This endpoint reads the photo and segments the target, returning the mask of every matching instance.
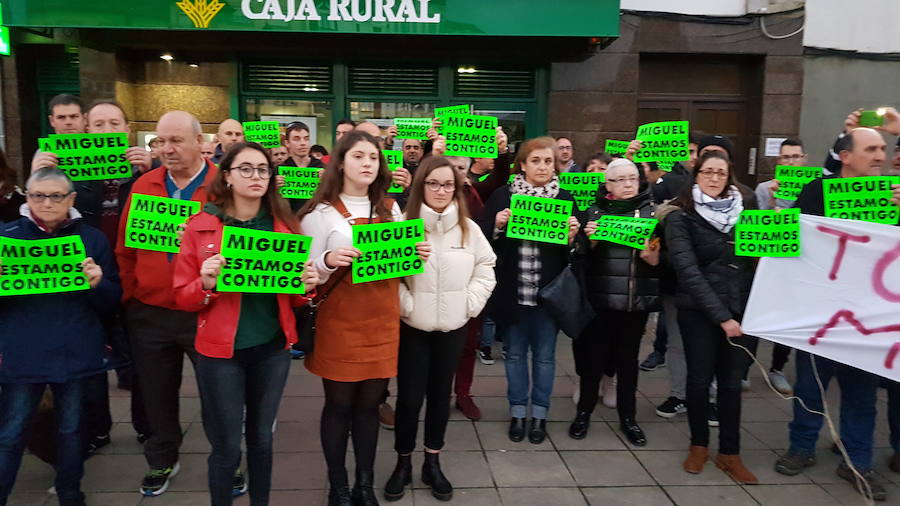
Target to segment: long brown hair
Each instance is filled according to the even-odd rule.
[[[539,149],[551,149],[554,160],[554,170],[558,175],[559,171],[556,161],[558,154],[558,150],[556,142],[552,137],[547,136],[543,136],[527,140],[518,151],[514,162],[514,166],[511,173],[524,174],[522,167],[525,161],[532,152]]]
[[[224,210],[233,205],[233,194],[225,179],[225,174],[231,170],[234,160],[238,154],[246,150],[254,150],[262,154],[265,158],[271,173],[266,192],[262,197],[261,205],[269,210],[274,218],[284,223],[293,233],[300,233],[299,221],[291,211],[288,202],[281,196],[274,179],[275,171],[267,149],[254,142],[248,143],[236,143],[229,149],[219,164],[219,169],[212,182],[209,191],[210,197],[209,201]]]
[[[460,246],[464,246],[468,237],[468,222],[469,214],[464,193],[465,189],[465,183],[463,175],[458,170],[454,169],[451,163],[447,158],[440,156],[432,156],[425,159],[417,169],[411,185],[406,207],[406,219],[415,219],[420,218],[421,207],[424,203],[425,181],[429,174],[438,168],[449,167],[454,176],[454,192],[453,199],[458,209],[458,224],[462,233]]]
[[[734,172],[734,166],[727,154],[720,151],[708,151],[702,155],[695,164],[695,168],[692,172],[692,179],[691,184],[685,185],[678,197],[671,203],[684,209],[693,209],[695,202],[693,196],[693,187],[697,182],[700,170],[707,161],[711,159],[720,159],[726,161],[728,168],[728,172],[727,183],[721,194],[715,197],[720,198],[727,196],[732,185],[740,190]],[[743,198],[743,191],[741,193]]]
[[[334,150],[327,167],[322,173],[319,186],[313,196],[298,213],[300,219],[311,212],[320,204],[330,204],[338,200],[343,188],[344,177],[343,172],[344,159],[353,146],[359,142],[367,142],[371,144],[379,151],[379,167],[377,177],[368,187],[368,200],[373,203],[373,214],[388,222],[392,220],[392,213],[385,200],[387,191],[391,185],[392,177],[385,158],[377,140],[369,134],[358,130],[353,130],[343,136]]]

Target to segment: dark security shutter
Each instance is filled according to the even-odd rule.
[[[317,66],[273,65],[261,64],[247,64],[242,66],[242,93],[332,93],[332,76],[331,67],[327,65]]]
[[[349,67],[349,93],[353,95],[386,96],[434,96],[438,94],[438,68],[387,68],[365,67]]]
[[[51,57],[43,57],[37,66],[37,76],[38,90],[42,93],[66,93],[78,95],[80,88],[79,63],[79,52],[65,52],[55,54]]]
[[[459,97],[516,98],[534,98],[535,75],[533,70],[514,70],[486,69],[474,66],[475,72],[456,72],[454,85],[455,95]]]

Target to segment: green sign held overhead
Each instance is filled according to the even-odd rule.
[[[293,234],[272,232],[229,226],[225,226],[223,230],[221,252],[226,261],[218,278],[216,289],[221,292],[296,294],[305,294],[305,287],[301,279],[305,264],[308,259],[312,237]]]
[[[82,271],[81,263],[86,259],[85,248],[81,237],[76,235],[49,239],[27,240],[0,237],[0,292],[0,296],[44,294],[85,290],[89,289],[89,283]]]
[[[879,176],[875,177],[862,177],[823,179],[825,217],[839,218],[889,224],[897,224],[900,220],[900,208],[891,201],[892,195],[891,184],[900,184],[900,176]]]
[[[433,112],[435,118],[440,118],[445,115],[450,114],[456,114],[467,115],[472,114],[473,109],[471,105],[454,105],[456,106],[451,106],[435,108]]]
[[[59,160],[58,168],[63,171],[74,181],[117,179],[128,178],[132,176],[132,166],[125,155],[128,148],[128,133],[94,133],[92,134],[52,134],[47,138],[39,139],[39,146],[42,151],[56,154]]]
[[[801,255],[800,234],[800,208],[780,210],[744,210],[741,214],[738,222],[735,226],[735,255],[753,257],[797,257]]]
[[[201,206],[200,202],[140,194],[132,194],[126,227],[125,247],[170,253],[178,253],[180,246],[180,240],[178,236],[179,226],[185,223],[189,217],[199,212]]]
[[[673,169],[676,162],[668,161],[669,162],[663,161],[659,162],[657,162],[657,167],[658,165],[659,170],[666,172],[671,172]]]
[[[779,188],[774,194],[774,198],[791,201],[796,201],[803,187],[813,180],[823,175],[823,169],[820,167],[802,167],[798,166],[776,165],[775,178],[779,183]]]
[[[597,229],[589,238],[593,240],[601,240],[626,246],[640,250],[644,250],[647,246],[646,242],[651,236],[659,221],[654,218],[643,218],[626,216],[604,215],[597,220]]]
[[[617,140],[607,139],[605,142],[605,147],[604,151],[608,154],[613,155],[623,155],[626,153],[630,143],[629,141],[621,141]]]
[[[409,139],[428,140],[427,133],[432,125],[432,118],[394,118],[394,124],[397,129],[397,139]]]
[[[510,216],[506,234],[508,238],[512,238],[559,244],[568,244],[568,219],[572,215],[573,201],[520,195],[511,195]]]
[[[417,219],[398,222],[358,225],[353,225],[353,246],[360,250],[361,254],[352,264],[352,283],[361,283],[408,276],[424,272],[424,264],[417,253],[416,244],[425,240],[423,219]]]
[[[320,177],[319,173],[321,169],[315,168],[301,168],[295,167],[283,166],[278,169],[278,174],[284,176],[285,180],[285,184],[279,190],[282,197],[290,199],[311,199],[320,184]]]
[[[282,146],[280,126],[277,121],[252,121],[243,123],[244,135],[245,142],[256,142],[266,148],[276,148]]]
[[[636,163],[655,161],[685,161],[690,159],[689,144],[689,128],[688,121],[673,121],[669,122],[659,122],[642,125],[637,129],[636,139],[642,142],[642,149],[635,154],[633,161]]]
[[[498,154],[497,140],[497,130],[498,122],[497,117],[473,115],[446,115],[441,118],[440,132],[446,139],[446,147],[445,156],[460,156],[482,158],[497,158]]]
[[[570,192],[575,199],[576,205],[579,210],[583,211],[589,208],[594,202],[598,191],[600,187],[605,181],[605,173],[562,173],[559,175],[560,183],[560,187]]]
[[[392,173],[403,166],[403,153],[399,150],[381,150],[386,160],[389,169]],[[401,185],[394,182],[393,181],[388,190],[388,193],[403,193],[405,188]]]

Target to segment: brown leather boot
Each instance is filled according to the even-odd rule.
[[[739,455],[729,455],[717,454],[715,461],[716,466],[724,471],[736,481],[742,484],[757,484],[758,480],[756,476],[745,467]]]
[[[689,454],[687,458],[683,463],[683,467],[686,472],[693,474],[698,474],[702,471],[705,464],[709,457],[709,452],[708,447],[691,445],[689,449]]]

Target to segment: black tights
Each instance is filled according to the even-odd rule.
[[[363,471],[372,473],[376,454],[379,427],[378,408],[390,379],[371,379],[355,382],[341,382],[323,379],[325,402],[321,419],[321,441],[327,464],[329,481],[333,489],[349,485],[345,464],[348,436],[352,434],[357,473]]]

